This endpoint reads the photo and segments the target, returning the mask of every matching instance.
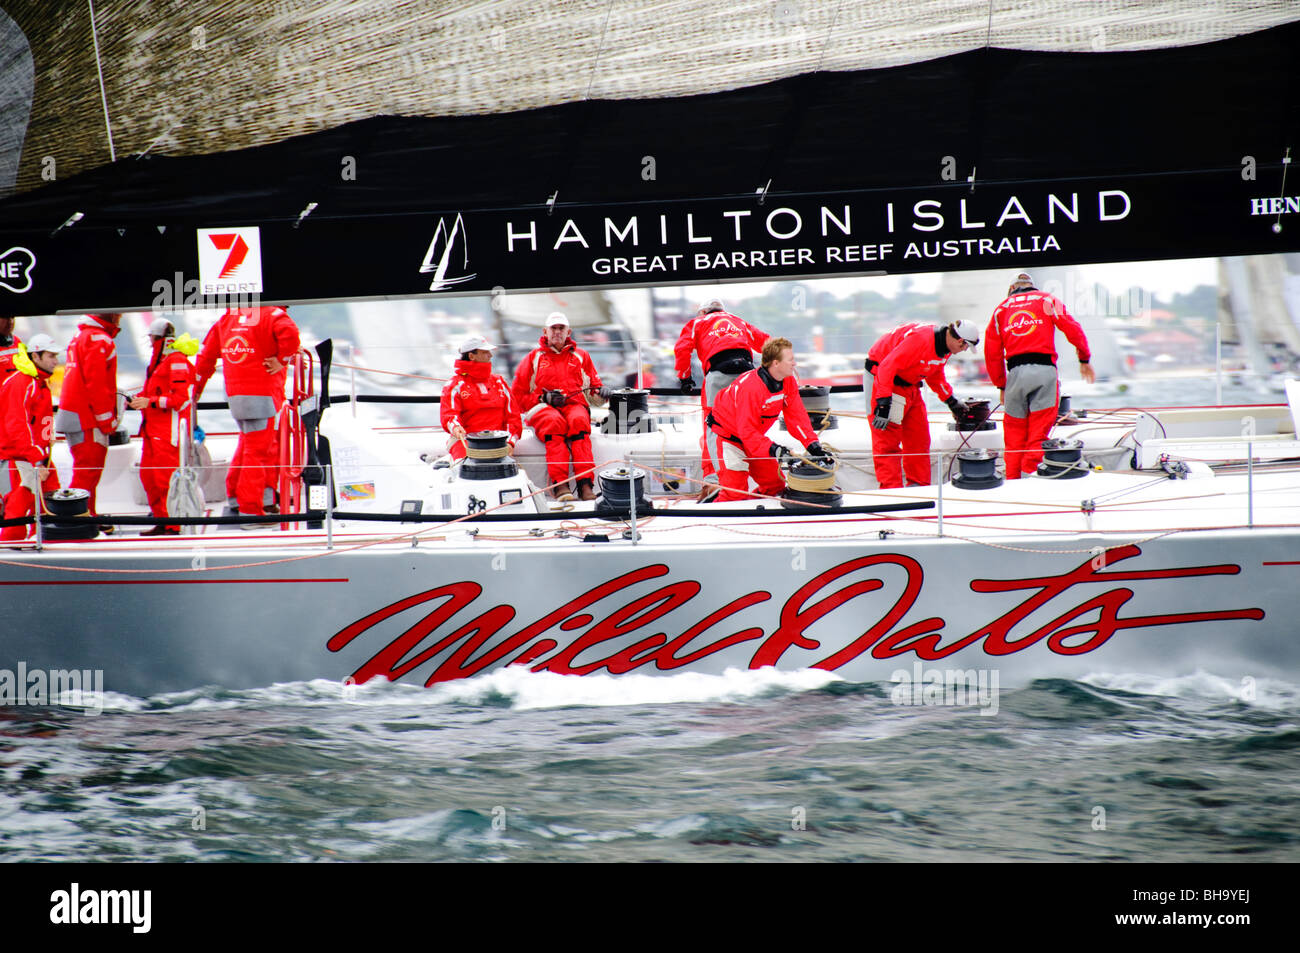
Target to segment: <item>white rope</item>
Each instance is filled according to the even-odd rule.
[[[599,62],[600,56],[603,50],[606,31],[610,13],[612,9],[613,0],[610,0],[605,12],[605,16],[602,24],[601,35],[598,42],[598,47],[589,78],[588,86],[583,100],[589,100]]]
[[[95,55],[97,71],[108,141],[110,149],[110,160],[115,163],[115,152],[108,109],[98,42],[93,0],[88,0],[92,32],[92,37]]]
[[[843,5],[843,0],[840,0],[836,7],[827,35],[817,62],[814,72],[820,72],[828,48]]]

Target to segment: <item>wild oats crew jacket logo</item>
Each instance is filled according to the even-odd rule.
[[[255,348],[251,345],[245,337],[236,334],[231,337],[222,349],[222,356],[225,361],[234,364],[241,363],[256,352]]]

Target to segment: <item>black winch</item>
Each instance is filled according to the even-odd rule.
[[[1080,411],[1078,415],[1071,414],[1071,396],[1067,394],[1061,394],[1058,410],[1058,425],[1063,426],[1077,426],[1080,422],[1079,418],[1088,416],[1086,411]]]
[[[656,431],[655,418],[648,412],[648,401],[649,391],[645,389],[622,388],[612,390],[609,397],[609,412],[602,426],[602,433],[611,434],[651,433]]]
[[[1037,475],[1055,479],[1073,479],[1085,476],[1090,470],[1082,461],[1083,441],[1076,439],[1063,439],[1053,438],[1043,441],[1041,445],[1045,455],[1037,470]]]
[[[948,425],[948,429],[963,432],[970,432],[992,430],[997,427],[989,418],[991,411],[990,402],[986,399],[968,399],[964,405],[961,418]]]
[[[597,472],[600,495],[595,511],[598,516],[608,519],[629,519],[632,514],[632,503],[635,493],[635,508],[637,516],[651,513],[654,508],[645,495],[647,471],[638,467],[610,466]]]
[[[798,390],[801,401],[809,417],[813,430],[818,432],[838,428],[837,420],[830,410],[830,388],[826,386],[808,385],[800,385]],[[787,430],[783,415],[779,424],[782,430]]]
[[[842,496],[838,487],[834,486],[835,476],[834,472],[813,464],[805,462],[794,465],[787,471],[787,486],[781,497],[781,506],[786,509],[806,509],[810,511],[828,508],[839,508],[842,503]]]
[[[60,521],[65,517],[78,517],[88,515],[90,494],[88,490],[77,488],[63,488],[44,496],[45,505],[51,515],[42,519],[42,534],[46,540],[86,540],[96,538],[100,532],[99,526],[93,523],[69,523]]]
[[[957,453],[959,473],[952,480],[953,485],[959,488],[976,490],[994,488],[1002,485],[1003,479],[996,471],[997,456],[984,449],[972,449]]]
[[[504,431],[481,431],[465,434],[466,456],[461,466],[459,475],[461,479],[485,481],[514,477],[519,472],[516,463],[508,454],[508,433]]]

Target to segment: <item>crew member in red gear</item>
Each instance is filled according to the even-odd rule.
[[[239,427],[240,437],[227,474],[228,513],[264,515],[264,492],[278,484],[278,420],[285,398],[286,367],[301,347],[298,329],[283,306],[229,309],[209,330],[195,364],[197,379],[194,400],[196,406],[220,358],[230,412]],[[250,529],[261,528],[256,524],[247,524]]]
[[[1083,380],[1095,382],[1086,334],[1059,299],[1036,288],[1029,274],[1019,273],[1008,288],[1008,295],[994,312],[987,328],[984,352],[988,374],[999,390],[1004,409],[1003,427],[1007,479],[1018,479],[1023,474],[1033,474],[1043,457],[1041,445],[1056,422],[1059,404],[1059,383],[1055,335],[1058,328],[1076,349]]]
[[[18,351],[18,346],[22,341],[14,335],[15,316],[10,315],[0,315],[0,383],[15,371],[13,360]]]
[[[497,347],[478,335],[463,340],[459,347],[460,359],[455,362],[455,375],[443,389],[440,404],[441,427],[449,434],[448,451],[455,461],[466,457],[465,435],[469,433],[484,431],[509,431],[508,443],[511,450],[523,431],[521,418],[510,389],[502,377],[491,373],[492,352]]]
[[[930,441],[929,422],[919,385],[924,380],[945,403],[956,419],[962,420],[964,409],[946,380],[945,369],[949,357],[979,343],[978,327],[971,321],[959,321],[943,327],[926,324],[907,324],[888,332],[870,350],[865,366],[874,376],[871,394],[873,413],[871,420],[873,453],[877,481],[881,489],[904,487],[904,476],[908,485],[929,485],[931,472],[929,453]]]
[[[798,392],[793,347],[789,339],[770,338],[761,348],[762,367],[743,374],[717,396],[708,420],[722,490],[717,497],[718,502],[745,500],[752,496],[748,490],[750,477],[756,483],[757,494],[777,497],[786,488],[780,465],[793,461],[794,456],[789,449],[769,439],[767,434],[779,416],[783,416],[790,435],[807,449],[808,456],[814,462],[827,467],[833,464],[833,457],[818,441]]]
[[[640,388],[649,389],[657,387],[657,378],[650,363],[642,363],[639,372],[634,370],[624,375],[625,388]]]
[[[111,435],[115,431],[117,415],[117,357],[114,339],[119,332],[121,315],[116,313],[88,314],[67,349],[66,365],[55,426],[57,431],[65,434],[73,460],[73,471],[70,487],[89,491],[89,514],[96,514],[96,488],[101,478]]]
[[[590,434],[591,429],[589,399],[593,396],[604,402],[611,391],[602,385],[589,354],[576,346],[570,335],[569,321],[563,313],[555,312],[548,317],[539,345],[519,364],[513,385],[513,395],[523,417],[544,444],[552,496],[558,499],[568,496],[569,465],[572,460],[578,498],[593,501],[596,497],[593,487],[594,462]]]
[[[743,374],[754,369],[753,352],[760,352],[769,337],[766,333],[726,310],[720,299],[712,298],[702,303],[695,316],[683,326],[674,348],[676,373],[682,394],[690,394],[696,386],[692,378],[691,359],[693,353],[698,353],[704,375],[704,385],[701,390],[702,418],[705,422],[700,443],[702,454],[702,474],[708,484],[715,481],[716,462],[711,458],[709,447],[710,432],[707,420],[718,394]],[[710,497],[707,487],[702,500]]]
[[[21,340],[13,334],[15,319],[12,315],[0,315],[0,384],[15,371],[13,360],[20,350]],[[0,512],[2,512],[4,495],[9,491],[8,468],[0,456]]]
[[[173,325],[164,318],[157,318],[152,323],[149,331],[152,353],[143,390],[129,402],[129,408],[141,411],[143,417],[140,435],[144,439],[139,474],[150,506],[150,514],[155,517],[167,517],[167,498],[172,475],[180,463],[181,442],[189,440],[193,404],[191,396],[195,373],[188,356],[198,351],[199,343],[187,334],[177,339]],[[159,525],[142,532],[142,536],[179,535],[180,527]]]
[[[36,515],[37,492],[52,492],[58,489],[57,474],[48,459],[53,438],[53,403],[47,382],[57,365],[60,350],[49,335],[35,334],[29,343],[30,349],[20,347],[14,356],[15,372],[7,376],[0,385],[0,456],[8,473],[10,490],[4,498],[3,519],[12,519]],[[0,541],[19,541],[34,533],[33,527],[11,526],[0,530]]]

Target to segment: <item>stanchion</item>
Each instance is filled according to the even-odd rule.
[[[632,541],[633,546],[638,545],[638,532],[636,508],[636,497],[638,492],[636,482],[635,469],[630,484],[631,489],[630,496],[630,509]]]
[[[352,414],[355,419],[357,415],[356,359],[356,344],[350,344],[349,348],[350,360],[349,358],[350,370],[350,395]]]
[[[937,496],[937,516],[938,536],[942,538],[944,534],[943,527],[943,509],[942,504],[943,494],[942,494],[944,482],[941,478],[937,485],[938,489]]]
[[[1222,325],[1216,324],[1215,360],[1216,368],[1216,406],[1222,406]]]
[[[325,467],[326,524],[327,549],[333,550],[332,526],[333,510],[333,495],[332,464]]]
[[[1248,482],[1247,492],[1248,498],[1248,528],[1253,528],[1253,454],[1252,443],[1248,441],[1247,446],[1248,460],[1247,458]]]

